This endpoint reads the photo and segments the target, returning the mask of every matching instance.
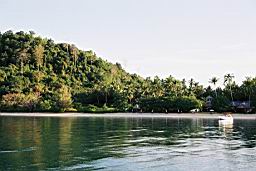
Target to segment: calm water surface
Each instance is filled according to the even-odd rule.
[[[177,119],[121,118],[35,118],[9,117],[0,117],[0,170],[106,170],[129,170],[133,171],[138,170],[173,170],[177,171],[182,170],[256,170],[256,120],[235,120],[233,125],[224,126],[219,126],[218,120],[210,119]]]

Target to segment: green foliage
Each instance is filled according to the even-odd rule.
[[[47,112],[51,111],[53,104],[50,100],[42,100],[44,101],[40,101],[39,106],[39,111],[46,112]]]
[[[202,100],[209,95],[215,95],[214,108],[219,111],[224,111],[230,109],[227,107],[231,100],[250,100],[254,104],[256,100],[256,78],[249,78],[240,86],[236,85],[233,80],[234,76],[230,74],[225,75],[225,89],[216,88],[214,93],[210,87],[206,89],[192,78],[186,84],[186,79],[178,80],[171,76],[164,79],[157,77],[145,79],[135,74],[130,74],[125,71],[119,63],[113,64],[106,61],[99,57],[92,51],[83,51],[79,49],[74,45],[63,43],[57,44],[52,40],[35,36],[34,32],[26,33],[22,31],[15,33],[8,31],[4,33],[0,33],[0,87],[1,111],[26,111],[30,112],[34,111],[55,112],[73,111],[88,112],[119,112],[132,111],[138,103],[143,112],[175,112],[179,111],[186,112],[195,108],[202,108]],[[218,80],[215,76],[210,82],[215,86]]]
[[[11,94],[7,94],[2,97],[1,106],[1,110],[4,111],[27,111],[34,112],[37,106],[39,101],[39,97],[37,94],[31,93],[26,95],[21,93],[9,93]]]
[[[202,102],[194,97],[187,97],[183,96],[185,97],[181,97],[175,98],[177,97],[170,98],[166,98],[160,97],[162,98],[158,98],[152,97],[154,98],[149,98],[141,99],[139,103],[139,105],[143,111],[148,112],[188,112],[192,109],[193,109],[197,108],[202,109]]]
[[[59,85],[61,86],[57,88],[54,92],[52,98],[54,102],[55,106],[55,110],[57,111],[64,112],[69,110],[72,106],[72,96],[68,87],[64,85]]]
[[[213,99],[212,103],[212,107],[215,111],[220,112],[230,111],[232,109],[230,103],[229,99],[226,97],[222,95],[219,96]]]
[[[98,113],[110,113],[117,112],[119,111],[115,108],[108,107],[105,105],[104,105],[101,107],[100,107],[93,105],[89,104],[91,105],[82,105],[78,103],[75,103],[76,109],[78,109],[78,111],[88,113],[86,112],[91,113],[89,112]]]
[[[177,108],[184,112],[187,112],[191,110],[192,109],[199,108],[197,109],[202,109],[202,102],[194,97],[192,96],[188,97],[181,97],[177,99],[176,100],[175,102],[177,106]]]
[[[4,71],[0,69],[0,82],[2,82],[6,79],[6,75],[5,71]]]

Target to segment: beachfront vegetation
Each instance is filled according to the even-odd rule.
[[[74,44],[60,43],[54,43],[53,40],[36,36],[34,32],[25,33],[24,31],[17,32],[8,31],[4,33],[0,33],[0,111],[41,112],[63,112],[67,111],[90,112],[127,112],[131,111],[150,112],[187,112],[195,108],[203,109],[205,99],[208,95],[215,97],[213,101],[213,108],[217,111],[228,111],[233,109],[231,103],[234,100],[249,100],[252,104],[252,106],[256,106],[256,78],[247,78],[240,87],[234,81],[234,76],[230,74],[225,75],[225,87],[222,89],[218,87],[213,89],[210,86],[205,88],[193,79],[187,80],[178,80],[171,76],[164,79],[158,77],[150,78],[143,78],[136,74],[130,74],[125,71],[119,63],[113,64],[99,57],[92,51],[85,51],[78,49]],[[215,88],[218,80],[215,76],[211,81]]]

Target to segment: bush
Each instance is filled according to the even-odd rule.
[[[36,108],[39,102],[40,97],[39,96],[39,95],[34,93],[30,93],[26,95],[22,93],[8,93],[10,94],[3,95],[1,103],[1,107],[2,111],[26,111],[31,112],[35,111]]]
[[[72,107],[72,96],[70,91],[68,87],[64,85],[60,85],[60,87],[56,89],[56,91],[54,93],[52,98],[55,100],[53,100],[54,102],[54,110],[59,112],[63,112],[68,111],[66,110]]]
[[[146,98],[140,99],[139,104],[139,105],[143,112],[167,112],[178,112],[176,111],[188,112],[192,109],[197,108],[201,109],[202,107],[202,102],[194,97],[188,97],[184,96],[186,97],[170,98],[166,98],[162,97],[156,98]]]
[[[41,101],[39,104],[39,110],[38,111],[46,112],[51,111],[53,103],[49,100],[43,100],[45,101]]]
[[[75,103],[75,105],[74,105],[77,111],[81,112],[90,113],[108,113],[117,112],[118,110],[116,108],[108,107],[105,105],[104,105],[101,107],[100,107],[93,105],[83,105],[80,103]]]
[[[190,97],[181,97],[176,99],[174,103],[175,103],[176,109],[181,110],[183,112],[188,112],[192,109],[193,109],[197,108],[202,109],[202,102],[200,100],[196,99],[197,98],[192,96]]]
[[[212,104],[212,108],[217,112],[221,112],[230,111],[232,110],[229,99],[227,97],[220,95],[218,96],[217,97],[213,99]]]

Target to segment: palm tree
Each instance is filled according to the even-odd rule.
[[[177,98],[178,90],[178,82],[179,81],[175,80],[174,79],[173,84],[175,87],[175,95]]]
[[[164,85],[164,90],[166,95],[171,96],[175,95],[177,98],[177,80],[170,75],[170,76],[166,78],[163,82],[164,83],[163,87]]]
[[[246,95],[248,92],[249,104],[250,105],[251,94],[252,88],[252,84],[253,84],[252,82],[252,78],[250,77],[246,77],[246,79],[247,80],[243,81],[243,84],[245,89]]]
[[[215,94],[217,98],[216,84],[217,83],[219,79],[216,77],[214,77],[210,79],[209,83],[213,84],[215,88]]]
[[[153,93],[153,97],[160,97],[162,96],[164,92],[163,89],[163,85],[162,87],[163,83],[163,80],[161,79],[157,76],[155,76],[152,83]]]
[[[193,78],[192,77],[189,81],[189,95],[192,95],[193,93],[193,87],[195,84],[195,82]]]
[[[234,101],[233,97],[232,88],[232,84],[234,76],[233,74],[227,74],[225,75],[224,76],[224,85],[229,86],[230,91],[231,95],[232,105],[233,103],[233,99]]]
[[[182,79],[181,84],[182,88],[180,89],[182,89],[181,94],[181,96],[188,94],[188,92],[186,84],[186,80],[184,79]]]

